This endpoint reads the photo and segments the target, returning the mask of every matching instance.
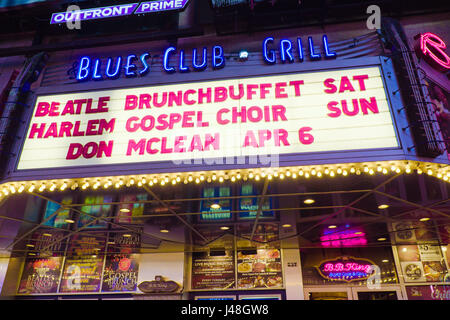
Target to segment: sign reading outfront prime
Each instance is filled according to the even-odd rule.
[[[73,93],[38,97],[18,165],[18,169],[36,169],[54,167],[84,166],[193,159],[321,152],[399,147],[379,67],[364,67],[348,69],[210,81],[135,88]]]

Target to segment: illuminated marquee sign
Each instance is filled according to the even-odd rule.
[[[446,70],[450,69],[450,56],[445,52],[446,46],[445,42],[441,38],[435,34],[429,32],[421,34],[414,38],[419,38],[419,42],[416,46],[416,51],[427,60],[427,62],[441,70]]]
[[[141,14],[173,10],[180,10],[184,8],[189,0],[161,0],[157,1],[146,1],[138,3],[123,4],[105,7],[94,8],[72,11],[53,13],[49,24],[56,24],[65,23],[71,21],[82,21],[99,19],[115,17],[126,16],[134,14]]]
[[[319,274],[324,278],[329,280],[350,282],[353,281],[364,280],[370,277],[373,272],[373,265],[375,265],[373,262],[367,259],[348,257],[339,257],[332,260],[327,260],[320,263],[319,267],[317,267]]]
[[[278,155],[351,150],[363,150],[399,147],[379,67],[373,66],[338,70],[298,73],[153,86],[135,88],[80,92],[42,96],[38,96],[18,164],[18,169],[37,169],[110,164],[124,164],[163,161],[179,161],[189,160],[187,164],[206,163],[213,165],[225,162],[213,162],[219,159],[257,157],[261,165],[271,165],[267,161],[278,159]],[[212,162],[207,159],[217,159]]]
[[[134,54],[130,54],[125,57],[119,56],[114,58],[110,57],[104,61],[98,58],[94,60],[88,56],[84,56],[78,61],[76,71],[76,78],[78,81],[112,79],[120,78],[122,71],[126,77],[131,77],[144,76],[150,71],[150,67],[147,61],[151,55],[147,52],[138,55]],[[208,60],[211,61],[211,69],[216,70],[225,67],[225,63],[226,59],[223,47],[219,45],[215,45],[209,49],[205,47],[200,50],[196,48],[192,49],[192,60],[188,63],[185,50],[179,50],[175,47],[171,46],[165,49],[162,55],[162,68],[168,73],[198,71],[205,71],[208,67]],[[262,44],[262,56],[265,63],[270,65],[277,64],[277,58],[275,47],[279,53],[279,62],[283,63],[296,61],[303,62],[305,58],[303,42],[301,38],[297,38],[294,42],[288,39],[281,39],[276,46],[274,37],[267,37]],[[308,37],[307,55],[312,62],[323,59],[334,59],[338,55],[330,49],[327,36],[323,34],[321,43],[322,49],[322,53],[316,50],[312,37]],[[107,66],[103,69],[102,64]],[[175,64],[172,60],[176,60]]]

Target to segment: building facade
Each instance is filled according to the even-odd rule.
[[[75,9],[70,2],[37,1],[0,8],[6,22],[1,35],[0,58],[1,103],[0,258],[1,297],[7,299],[200,299],[373,300],[450,300],[450,214],[449,71],[450,67],[448,3],[437,1],[427,6],[421,2],[371,1],[202,1],[139,2],[77,1]]]

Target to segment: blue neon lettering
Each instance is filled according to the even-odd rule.
[[[151,56],[149,55],[151,54],[145,53],[140,56],[140,60],[142,63],[144,67],[139,73],[141,76],[147,74],[150,68],[146,61],[147,57]]]
[[[212,65],[213,69],[220,69],[224,67],[225,65],[225,61],[223,49],[221,46],[214,46],[212,51],[213,53],[212,61]]]
[[[116,67],[114,71],[112,72],[111,72],[112,58],[108,58],[107,62],[107,66],[105,72],[107,77],[111,79],[115,79],[119,77],[120,73],[120,70],[122,59],[121,55],[116,58]]]
[[[292,49],[292,45],[291,41],[287,39],[284,39],[280,41],[280,54],[281,60],[283,63],[286,62],[286,55],[288,58],[289,62],[293,62],[294,60],[294,58],[291,51]]]
[[[303,49],[302,41],[300,37],[298,37],[297,40],[298,49],[298,53],[299,61],[302,62],[303,62],[304,58]]]
[[[169,66],[170,54],[175,51],[176,51],[176,48],[172,46],[166,49],[164,53],[163,63],[163,67],[165,71],[169,73],[173,73],[176,71],[175,67],[173,67]]]
[[[263,44],[263,57],[266,63],[271,64],[275,64],[276,62],[276,56],[274,50],[269,50],[267,49],[267,45],[269,41],[273,43],[274,39],[273,37],[268,37],[264,39]],[[270,58],[269,56],[270,53]]]
[[[82,57],[80,60],[77,73],[76,78],[78,81],[82,81],[87,79],[89,75],[90,71],[89,66],[90,68],[90,63],[91,61],[89,57]]]
[[[133,60],[137,59],[136,55],[132,54],[130,55],[128,55],[126,61],[126,65],[124,66],[125,72],[125,76],[128,77],[132,77],[136,76],[136,71],[135,73],[136,67],[136,65],[132,63],[132,59]]]
[[[198,64],[197,59],[197,50],[195,47],[193,50],[193,54],[192,63],[194,70],[199,71],[204,70],[207,66],[207,48],[205,47],[202,52],[202,63],[200,64]]]
[[[310,52],[310,56],[311,60],[317,60],[321,59],[321,57],[320,53],[315,53],[314,50],[314,46],[313,42],[312,37],[308,37],[308,40]]]
[[[337,55],[336,52],[331,52],[329,48],[328,39],[326,35],[323,35],[322,39],[325,52],[325,57],[329,59],[332,58],[336,58]]]
[[[92,78],[95,80],[101,80],[102,78],[101,74],[100,73],[100,66],[101,64],[100,59],[96,59],[94,64],[94,68]]]
[[[188,66],[186,65],[185,64],[185,54],[184,50],[180,50],[179,66],[179,70],[182,72],[189,72],[190,70]]]

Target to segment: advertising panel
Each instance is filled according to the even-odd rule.
[[[206,252],[193,253],[192,270],[192,289],[229,289],[235,287],[235,276],[234,251],[225,251],[225,256],[211,256]]]
[[[185,83],[125,89],[117,89],[38,96],[17,166],[17,170],[139,163],[166,161],[200,160],[205,162],[209,159],[275,155],[374,149],[399,147],[379,66],[323,71]]]
[[[115,234],[114,236],[110,236],[108,243],[108,254],[106,258],[105,266],[103,273],[102,292],[129,292],[136,291],[137,285],[139,265],[138,255],[134,253],[140,246],[140,238],[139,234]]]
[[[17,294],[35,294],[56,293],[58,287],[63,257],[50,257],[48,258],[27,259],[24,268],[18,290]]]
[[[59,292],[64,293],[78,293],[97,292],[100,290],[101,282],[102,270],[104,262],[104,256],[97,253],[105,251],[106,237],[106,233],[104,236],[78,235],[73,235],[69,244],[64,266]]]
[[[247,254],[242,251],[238,251],[237,259],[238,283],[238,288],[252,289],[253,288],[271,288],[271,289],[283,287],[282,267],[280,249],[258,249],[256,254]]]

